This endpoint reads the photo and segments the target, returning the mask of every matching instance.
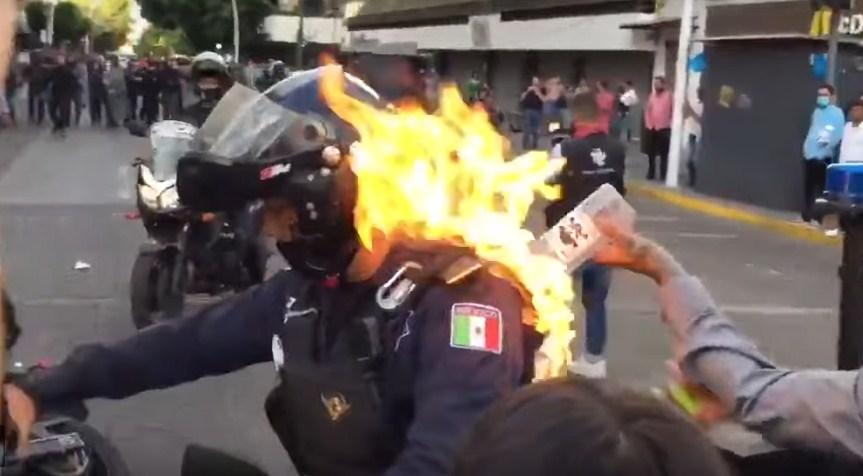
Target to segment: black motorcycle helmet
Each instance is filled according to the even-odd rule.
[[[207,51],[199,54],[192,61],[190,72],[191,78],[196,92],[202,99],[206,100],[217,101],[231,88],[233,81],[227,65],[220,55],[216,53]],[[201,81],[206,78],[212,78],[213,81]],[[203,85],[202,83],[212,83]]]
[[[247,89],[237,85],[219,105],[211,117],[217,123],[221,116],[230,116],[229,125],[218,133],[219,139],[204,152],[192,153],[181,160],[178,167],[178,190],[182,204],[191,208],[210,211],[228,210],[256,200],[278,200],[288,203],[297,215],[292,241],[278,243],[278,247],[293,268],[317,277],[335,276],[344,271],[359,248],[359,240],[353,224],[353,211],[356,201],[356,178],[345,160],[329,161],[323,157],[344,156],[358,136],[354,128],[339,118],[322,99],[320,90],[324,73],[342,75],[346,94],[365,103],[380,106],[377,93],[360,80],[342,72],[339,66],[328,66],[295,74],[277,84],[242,108],[230,104],[236,93]]]

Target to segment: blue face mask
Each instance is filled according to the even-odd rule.
[[[830,98],[826,96],[819,96],[816,101],[817,106],[820,108],[825,108],[830,105]]]

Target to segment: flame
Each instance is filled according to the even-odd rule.
[[[389,237],[404,236],[414,239],[441,240],[471,247],[480,258],[491,263],[492,272],[511,281],[529,297],[530,305],[523,314],[525,321],[547,336],[543,352],[553,370],[549,376],[561,373],[570,358],[568,345],[573,335],[571,328],[573,291],[564,264],[552,257],[530,252],[529,245],[536,237],[522,226],[537,193],[549,199],[557,198],[559,190],[545,183],[549,166],[547,152],[532,152],[510,161],[505,160],[507,143],[491,125],[485,111],[467,106],[454,86],[446,86],[441,93],[439,111],[430,115],[417,105],[403,105],[381,111],[344,93],[344,77],[340,67],[328,66],[321,86],[323,98],[338,116],[355,127],[361,139],[350,150],[350,164],[358,179],[358,200],[355,210],[355,224],[364,246],[371,249],[373,232],[378,231]]]

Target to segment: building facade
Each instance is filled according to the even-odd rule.
[[[813,13],[809,0],[741,1],[714,0],[707,3],[707,30],[697,39],[704,47],[707,65],[702,82],[704,94],[703,136],[699,165],[699,181],[695,189],[708,194],[782,210],[799,210],[802,206],[803,174],[802,145],[815,104],[816,88],[825,81],[823,68],[819,70],[818,64],[823,64],[827,48],[826,37],[813,35],[813,26]],[[840,107],[863,92],[863,2],[857,2],[855,10],[842,15],[840,25],[841,40],[837,83]]]
[[[474,72],[493,88],[498,106],[505,111],[516,111],[520,94],[534,75],[543,78],[558,76],[567,84],[576,84],[583,79],[594,81],[605,79],[615,83],[632,80],[643,95],[647,95],[652,73],[666,74],[666,59],[674,56],[666,53],[663,38],[677,35],[677,21],[670,12],[679,7],[679,0],[667,0],[656,5],[653,0],[539,0],[528,2],[513,0],[370,0],[363,2],[348,2],[345,38],[341,46],[349,48],[370,44],[410,44],[419,52],[433,53],[439,74],[463,86]],[[658,49],[661,65],[656,63]]]

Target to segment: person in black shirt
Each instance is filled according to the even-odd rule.
[[[522,93],[520,105],[523,112],[523,139],[522,146],[525,151],[537,149],[540,128],[542,123],[544,96],[539,78],[534,77],[530,86]]]
[[[546,210],[547,227],[552,227],[564,216],[603,184],[612,184],[623,196],[625,192],[624,179],[626,149],[618,139],[610,136],[600,118],[595,94],[591,92],[577,94],[573,99],[572,104],[575,120],[579,125],[575,133],[575,137],[564,142],[561,147],[561,155],[567,160],[558,178],[562,188],[562,198],[549,205]],[[603,354],[606,341],[606,311],[605,302],[611,282],[611,273],[609,268],[589,262],[575,273],[582,281],[582,302],[586,312],[585,348],[581,358],[574,364],[573,372],[590,377],[604,377],[606,372]]]
[[[140,84],[140,91],[142,98],[142,118],[149,126],[159,120],[159,103],[160,85],[159,80],[154,62],[149,62],[142,75],[142,80]]]
[[[161,62],[158,72],[158,78],[161,91],[162,113],[164,120],[177,119],[180,115],[182,108],[182,84],[180,74],[174,63]]]
[[[72,103],[77,94],[80,94],[80,84],[74,72],[74,65],[68,62],[65,57],[61,56],[58,59],[58,65],[51,71],[48,82],[51,93],[51,116],[54,121],[54,127],[53,132],[63,135],[70,124],[71,112]]]

